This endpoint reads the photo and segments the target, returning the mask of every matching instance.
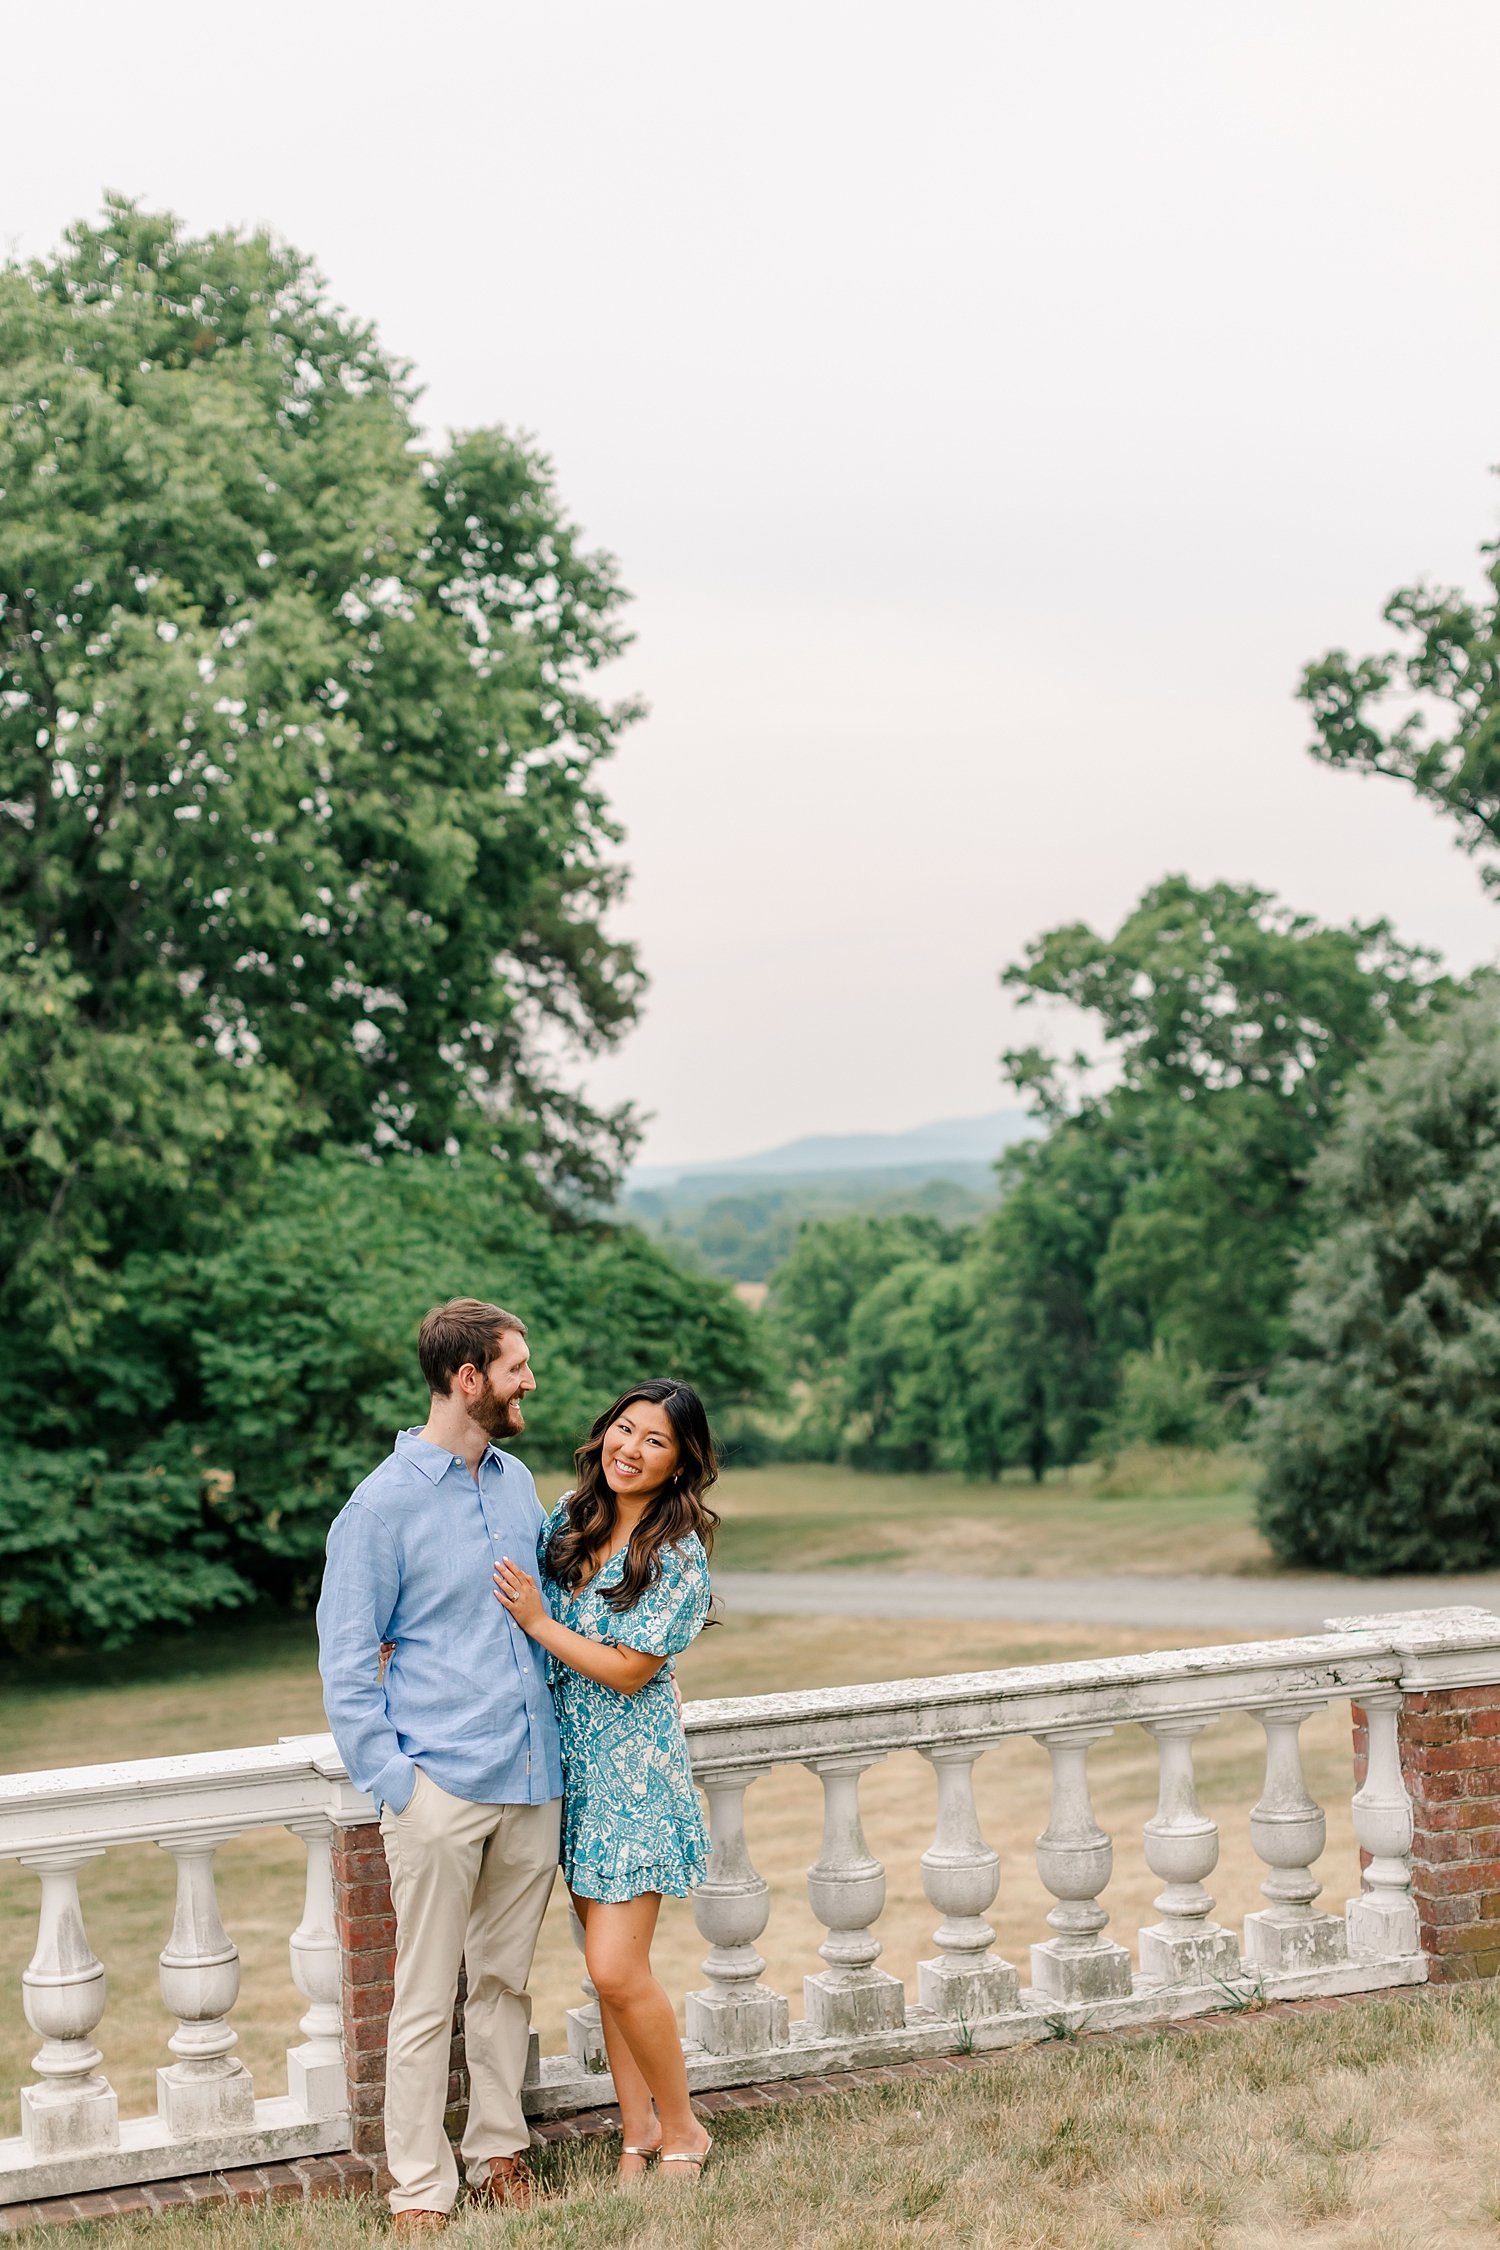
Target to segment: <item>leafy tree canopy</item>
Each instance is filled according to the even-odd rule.
[[[52,262],[0,269],[0,1192],[0,1637],[19,1647],[55,1634],[115,1641],[237,1602],[309,1593],[329,1515],[424,1403],[411,1350],[419,1314],[443,1294],[491,1293],[533,1322],[542,1383],[533,1440],[562,1454],[619,1384],[671,1368],[728,1405],[765,1380],[755,1323],[725,1290],[598,1216],[634,1128],[568,1092],[562,1059],[610,1040],[631,1020],[640,981],[634,958],[603,929],[620,880],[598,773],[634,710],[599,700],[594,675],[623,645],[614,565],[582,548],[539,453],[496,428],[423,449],[408,374],[329,299],[307,260],[262,236],[191,236],[175,222],[115,201]]]
[[[1066,1116],[1110,1152],[1121,1198],[1094,1280],[1097,1293],[1144,1345],[1160,1335],[1188,1360],[1219,1371],[1263,1369],[1280,1346],[1293,1257],[1307,1239],[1300,1209],[1308,1167],[1353,1071],[1395,1026],[1419,1018],[1446,990],[1431,952],[1399,942],[1386,921],[1330,929],[1251,886],[1199,886],[1174,876],[1151,888],[1111,938],[1074,924],[1039,937],[1003,979],[1027,1003],[1054,997],[1094,1015],[1110,1084],[1102,1093],[1088,1090],[1086,1056],[1060,1066],[1035,1047],[1006,1056],[1006,1068],[1054,1119]]]
[[[1476,600],[1455,589],[1416,585],[1396,591],[1382,613],[1398,634],[1397,648],[1356,660],[1336,649],[1305,668],[1300,693],[1314,716],[1313,755],[1332,765],[1397,779],[1455,822],[1463,849],[1482,858],[1481,879],[1492,892],[1500,891],[1500,546],[1499,542],[1482,547],[1489,594]]]
[[[910,1374],[919,1359],[931,1362],[935,1348],[923,1324],[938,1299],[921,1291],[921,1278],[930,1269],[952,1266],[968,1246],[969,1234],[917,1213],[810,1220],[801,1225],[790,1254],[775,1274],[770,1303],[801,1391],[801,1409],[787,1448],[798,1456],[819,1459],[855,1458],[867,1466],[910,1466],[910,1444],[904,1431],[885,1446],[887,1376],[892,1351],[906,1350]],[[935,1422],[941,1410],[939,1392],[933,1390],[927,1400]],[[914,1291],[921,1303],[916,1314],[908,1319],[907,1306]],[[936,1452],[920,1465],[936,1465]]]
[[[613,564],[582,549],[540,455],[499,429],[474,432],[433,453],[417,444],[411,381],[364,324],[335,311],[307,260],[263,236],[190,236],[174,221],[115,201],[53,261],[0,270],[0,1106],[0,1252],[18,1280],[6,1310],[77,1350],[107,1311],[121,1241],[190,1225],[188,1182],[212,1194],[283,1147],[485,1148],[561,1195],[604,1187],[630,1127],[568,1094],[547,1059],[563,1041],[597,1046],[630,1021],[639,982],[633,957],[601,927],[618,882],[597,771],[634,711],[599,701],[592,676],[623,645]]]
[[[1038,936],[1001,979],[1025,1007],[1045,998],[1063,1000],[1094,1017],[1112,1088],[1093,1103],[1117,1101],[1119,1093],[1172,1097],[1177,1106],[1230,1090],[1262,1094],[1315,1126],[1326,1118],[1352,1067],[1372,1051],[1389,1027],[1423,1004],[1437,965],[1433,952],[1401,943],[1386,920],[1333,929],[1287,907],[1258,887],[1222,883],[1199,887],[1173,875],[1149,889],[1111,937],[1078,922]],[[1099,1058],[1079,1053],[1060,1063],[1036,1046],[1003,1057],[1007,1074],[1054,1117],[1091,1106],[1084,1087]]]

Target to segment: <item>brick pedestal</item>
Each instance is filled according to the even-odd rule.
[[[1426,1612],[1338,1621],[1347,1630],[1369,1625],[1387,1632],[1403,1659],[1402,1704],[1396,1723],[1401,1773],[1412,1810],[1412,1892],[1431,1983],[1454,1983],[1500,1975],[1500,1619],[1481,1611],[1455,1609],[1438,1617]],[[1366,1713],[1353,1705],[1355,1766],[1360,1786],[1365,1780],[1369,1740]]]
[[[1413,1812],[1413,1897],[1417,1905],[1422,1949],[1428,1956],[1430,1982],[1454,1982],[1500,1975],[1500,1685],[1408,1693],[1397,1725],[1402,1769]]]

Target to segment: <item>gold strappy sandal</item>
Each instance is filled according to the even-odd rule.
[[[690,2164],[696,2167],[697,2177],[701,2179],[703,2170],[713,2150],[714,2142],[710,2137],[701,2151],[693,2152],[661,2152],[659,2160],[661,2164],[672,2163]]]

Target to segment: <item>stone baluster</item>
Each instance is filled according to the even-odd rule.
[[[1092,1744],[1114,1732],[1110,1727],[1072,1727],[1040,1734],[1037,1738],[1047,1749],[1052,1763],[1052,1800],[1048,1827],[1037,1841],[1036,1858],[1041,1881],[1058,1902],[1045,1918],[1057,1935],[1031,1947],[1032,1981],[1037,1999],[1089,2005],[1129,1995],[1133,1987],[1129,1952],[1102,1935],[1109,1915],[1097,1902],[1112,1873],[1112,1842],[1094,1819],[1087,1782],[1087,1753]]]
[[[585,1997],[584,2004],[566,2010],[566,2035],[569,2052],[577,2062],[590,2071],[604,2072],[607,2066],[597,1990],[585,1966],[580,1974]],[[583,1928],[575,1910],[569,1905],[570,1933],[580,1956],[584,1956],[585,1940]]]
[[[691,1896],[697,1929],[712,1946],[702,1965],[709,1987],[686,1997],[687,2036],[717,2055],[748,2055],[788,2043],[788,2002],[758,1981],[767,1965],[755,1946],[769,1919],[771,1892],[750,1858],[744,1830],[744,1795],[751,1782],[763,1777],[763,1772],[697,1773],[708,1799],[713,1855],[707,1875]]]
[[[214,1853],[235,1831],[159,1839],[162,1848],[171,1853],[177,1865],[176,1906],[172,1933],[160,1959],[160,1986],[164,2004],[180,2025],[167,2044],[177,2060],[157,2072],[159,2112],[172,2137],[190,2137],[254,2123],[255,2105],[251,2076],[232,2051],[239,2038],[226,2019],[240,1992],[239,1953],[224,1930],[217,1903],[213,1869]]]
[[[342,2044],[340,1944],[335,1924],[331,1857],[332,1825],[323,1814],[287,1824],[304,1842],[306,1853],[306,1885],[302,1919],[289,1940],[291,1974],[298,1991],[309,2004],[299,2026],[305,2043],[287,2050],[288,2093],[311,2118],[335,2117],[348,2107]]]
[[[806,2030],[817,2038],[858,2037],[900,2027],[905,2022],[905,1995],[901,1981],[874,1966],[882,1949],[870,1927],[885,1906],[885,1868],[870,1854],[862,1829],[858,1802],[859,1776],[879,1756],[847,1755],[806,1761],[823,1785],[824,1823],[820,1857],[807,1872],[808,1895],[814,1913],[829,1933],[818,1951],[828,1968],[804,1980]]]
[[[1162,1920],[1140,1931],[1140,1964],[1145,1975],[1172,1984],[1204,1985],[1237,1977],[1242,1966],[1235,1936],[1210,1918],[1214,1902],[1203,1883],[1217,1863],[1219,1848],[1218,1826],[1200,1810],[1193,1767],[1193,1739],[1217,1719],[1217,1713],[1146,1722],[1146,1731],[1156,1740],[1159,1757],[1159,1800],[1156,1814],[1144,1826],[1144,1850],[1148,1867],[1166,1886],[1153,1903]]]
[[[1358,1844],[1371,1856],[1364,1872],[1364,1892],[1345,1906],[1349,1951],[1386,1957],[1412,1955],[1421,1951],[1418,1914],[1412,1895],[1413,1812],[1401,1773],[1397,1725],[1404,1698],[1397,1688],[1374,1688],[1361,1692],[1360,1702],[1368,1723],[1368,1758],[1365,1782],[1351,1802]]]
[[[929,1747],[922,1753],[935,1768],[938,1796],[935,1838],[921,1860],[924,1890],[931,1905],[944,1916],[933,1937],[940,1956],[918,1965],[919,2004],[944,2017],[964,2023],[1015,2008],[1018,1997],[1017,1969],[988,1951],[996,1933],[985,1917],[999,1889],[999,1855],[982,1837],[974,1798],[973,1770],[982,1748],[969,1744]]]
[[[1344,1920],[1315,1910],[1313,1904],[1322,1887],[1310,1869],[1326,1843],[1326,1824],[1323,1812],[1307,1791],[1301,1763],[1299,1736],[1300,1725],[1326,1706],[1320,1700],[1275,1706],[1258,1714],[1266,1735],[1267,1751],[1264,1790],[1250,1817],[1250,1836],[1258,1856],[1273,1870],[1260,1887],[1270,1906],[1246,1916],[1244,1953],[1248,1962],[1278,1970],[1309,1969],[1344,1959],[1348,1947]]]
[[[107,2002],[105,1971],[88,1942],[78,1894],[78,1868],[102,1854],[102,1847],[77,1846],[22,1860],[40,1877],[41,1891],[37,1947],[21,1979],[26,2020],[43,2042],[32,2063],[41,2083],[23,2087],[20,2097],[22,2138],[29,2155],[36,2161],[118,2146],[119,2137],[117,2097],[99,2068],[103,2058],[92,2037]]]

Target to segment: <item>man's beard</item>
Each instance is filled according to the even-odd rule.
[[[482,1397],[469,1407],[470,1416],[492,1440],[520,1434],[526,1427],[519,1394],[507,1400],[498,1399],[492,1392],[486,1391]]]

